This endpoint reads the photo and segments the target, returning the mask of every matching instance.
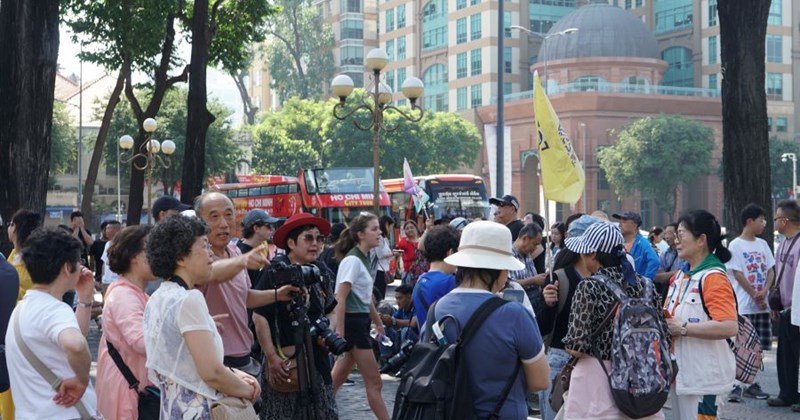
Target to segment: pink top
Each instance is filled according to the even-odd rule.
[[[207,285],[200,288],[206,299],[210,315],[228,314],[228,317],[221,319],[222,331],[221,335],[224,344],[224,356],[244,357],[250,353],[254,337],[248,325],[248,317],[246,303],[251,286],[249,275],[246,270],[242,269],[234,277],[227,281]],[[237,246],[229,243],[227,250],[230,258],[242,255]],[[223,259],[215,256],[211,260],[216,261]]]
[[[148,379],[147,370],[145,366],[146,358],[143,324],[143,316],[148,297],[144,292],[120,275],[118,281],[110,285],[106,293],[103,311],[103,334],[99,343],[96,382],[98,402],[98,410],[106,419],[138,419],[137,405],[138,399],[137,393],[129,388],[129,385],[110,356],[106,344],[106,339],[114,344],[126,364],[140,382],[139,391],[152,384]]]

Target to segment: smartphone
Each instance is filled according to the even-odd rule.
[[[508,301],[522,303],[523,301],[525,291],[522,290],[510,289],[505,289],[503,292],[502,298]]]

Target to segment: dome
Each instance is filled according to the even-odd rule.
[[[596,3],[582,7],[565,16],[553,25],[548,35],[571,28],[579,28],[577,32],[571,34],[552,37],[543,42],[539,55],[538,61],[594,57],[631,57],[661,59],[656,39],[643,22],[627,11],[613,5]]]

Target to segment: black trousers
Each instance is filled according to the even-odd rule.
[[[791,310],[786,310],[780,314],[778,332],[777,361],[777,370],[780,389],[779,398],[784,401],[789,402],[794,404],[800,402],[800,395],[798,395],[798,369],[800,365],[800,328],[791,324]]]

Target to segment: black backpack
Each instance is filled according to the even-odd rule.
[[[432,332],[436,302],[429,308],[427,321],[424,328],[426,340],[416,344],[401,372],[401,378],[396,395],[392,419],[437,420],[451,419],[468,420],[476,418],[467,377],[469,369],[462,354],[463,348],[476,333],[484,322],[495,310],[508,302],[498,297],[492,297],[477,308],[462,331],[455,316],[448,314],[438,321],[441,324],[449,320],[459,326],[459,337],[457,342],[440,345]],[[501,409],[519,373],[522,363],[518,363],[513,375],[503,390],[490,418],[498,418]]]

